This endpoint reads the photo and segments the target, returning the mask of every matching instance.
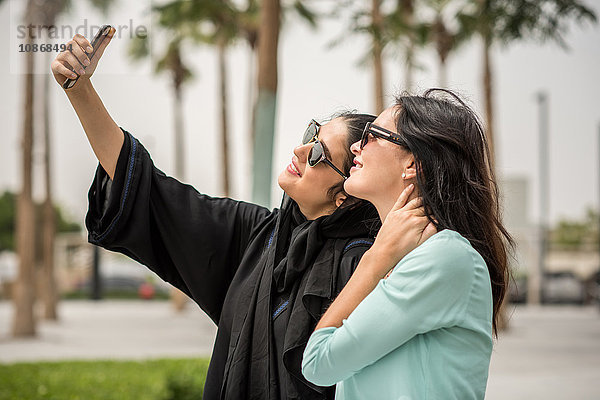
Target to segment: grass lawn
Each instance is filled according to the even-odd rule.
[[[36,400],[40,399],[65,400],[176,400],[201,400],[209,359],[158,359],[143,361],[79,361],[0,364],[0,400]]]

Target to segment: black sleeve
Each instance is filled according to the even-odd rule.
[[[225,198],[214,198],[199,193],[192,187],[167,176],[155,167],[148,153],[138,140],[123,130],[125,138],[117,163],[114,180],[110,181],[104,169],[99,165],[89,193],[89,207],[86,219],[89,242],[126,255],[147,266],[164,280],[172,284],[193,298],[214,321],[218,321],[226,292],[252,235],[252,231],[272,213],[267,209],[256,205]]]

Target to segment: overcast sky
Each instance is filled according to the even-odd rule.
[[[588,25],[573,27],[566,37],[570,49],[567,53],[555,45],[520,44],[493,51],[496,97],[496,122],[498,169],[503,178],[523,177],[530,183],[527,203],[528,219],[537,220],[538,176],[538,117],[535,93],[544,89],[550,98],[550,217],[553,222],[560,217],[579,218],[588,206],[598,207],[600,104],[600,28]],[[346,21],[324,21],[316,31],[295,18],[288,18],[280,39],[276,150],[274,157],[274,177],[288,164],[293,147],[297,145],[306,123],[312,118],[321,119],[343,109],[357,109],[364,112],[373,112],[371,70],[357,65],[367,49],[367,39],[354,35],[333,49],[326,45],[343,31]],[[124,29],[122,37],[113,39],[93,77],[93,83],[116,122],[138,138],[149,149],[157,166],[168,174],[174,171],[172,128],[172,94],[168,76],[152,74],[150,63],[132,64],[126,56],[128,37]],[[196,77],[185,90],[185,126],[187,145],[187,181],[204,193],[219,196],[218,99],[215,50],[206,47],[191,49],[185,57]],[[97,163],[74,112],[61,88],[52,80],[52,113],[55,197],[71,216],[82,222],[87,206],[87,193]],[[23,1],[12,0],[0,8],[0,22],[5,32],[0,39],[0,50],[5,59],[0,64],[1,95],[0,106],[4,117],[0,153],[0,189],[18,190],[20,183],[20,138],[22,127],[22,60],[19,53],[18,25]],[[248,125],[250,109],[248,87],[254,72],[249,70],[249,51],[242,42],[230,50],[229,63],[233,198],[249,200],[250,188]],[[58,20],[58,26],[70,26],[102,24],[144,26],[160,39],[160,31],[152,27],[145,14],[149,1],[120,2],[107,19],[89,9],[86,2],[77,2],[72,12]],[[467,97],[478,111],[482,110],[480,42],[474,41],[449,58],[448,85]],[[394,92],[403,89],[403,66],[399,55],[390,50],[385,67],[386,94],[390,103]],[[437,70],[434,56],[429,50],[417,55],[422,68],[416,75],[418,91],[436,85]],[[38,52],[35,59],[41,71],[49,71],[50,60]],[[273,207],[279,205],[281,194],[274,178]],[[43,190],[39,168],[35,178],[36,194]],[[600,13],[600,1],[594,0],[587,3]],[[42,151],[35,152],[37,165],[42,165]]]

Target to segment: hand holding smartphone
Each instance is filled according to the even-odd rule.
[[[66,90],[72,88],[83,74],[89,79],[93,73],[96,67],[98,62],[115,31],[110,25],[103,25],[96,34],[93,39],[91,45],[86,38],[78,34],[74,36],[72,40],[67,43],[67,49],[58,55],[51,65],[53,74],[58,83]]]

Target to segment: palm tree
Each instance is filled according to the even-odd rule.
[[[58,298],[56,279],[54,275],[54,247],[56,232],[56,217],[52,198],[51,142],[51,125],[50,118],[51,114],[49,97],[51,81],[51,74],[45,74],[42,99],[43,105],[44,151],[44,177],[46,194],[43,206],[43,233],[42,240],[43,246],[42,281],[40,287],[40,297],[43,304],[43,317],[50,320],[58,320],[57,308]],[[40,6],[44,20],[43,25],[48,33],[54,26],[57,18],[69,5],[69,0],[47,0]],[[50,64],[51,53],[47,53],[47,64]]]
[[[374,79],[375,111],[378,114],[382,112],[384,108],[383,79],[383,64],[382,60],[383,42],[382,36],[383,24],[383,19],[380,8],[381,0],[372,0],[371,10],[372,28],[372,54]]]
[[[235,7],[231,1],[205,0],[195,0],[189,1],[175,0],[162,7],[157,7],[164,25],[169,26],[177,25],[191,38],[197,43],[207,43],[216,46],[218,53],[218,70],[220,74],[221,122],[222,129],[221,140],[223,152],[223,172],[224,194],[229,194],[227,138],[227,100],[226,95],[227,81],[225,71],[226,48],[239,37],[245,37],[252,52],[257,54],[258,65],[257,94],[254,105],[252,123],[253,159],[254,163],[253,174],[253,198],[255,202],[266,205],[270,204],[270,192],[277,84],[277,49],[282,8],[279,0],[248,0],[246,8],[242,10]],[[315,14],[305,7],[302,1],[295,0],[290,7],[311,24],[315,26]],[[205,29],[206,25],[198,22],[209,22],[209,30]]]
[[[228,46],[239,35],[240,29],[238,25],[238,11],[227,1],[219,1],[215,0],[203,1],[176,0],[154,9],[159,16],[161,25],[170,31],[176,31],[180,41],[189,40],[193,44],[208,44],[217,47],[220,96],[221,143],[222,151],[222,193],[226,196],[230,195],[229,172],[228,131],[227,96],[226,54]],[[136,59],[148,55],[144,52],[137,54],[144,46],[134,43],[132,47],[132,54]]]
[[[260,11],[257,48],[258,71],[257,80],[257,96],[255,102],[253,116],[253,135],[254,139],[253,152],[253,180],[252,197],[253,201],[266,206],[270,206],[272,164],[278,81],[278,45],[280,28],[281,10],[280,0],[260,0]]]
[[[165,71],[170,72],[174,99],[174,111],[175,155],[175,174],[180,179],[185,179],[185,140],[183,110],[183,86],[184,82],[191,78],[192,74],[185,64],[181,56],[182,50],[182,38],[176,38],[169,43],[165,54],[156,65],[156,72],[159,73]]]
[[[26,70],[24,77],[24,94],[25,98],[22,147],[23,157],[22,162],[23,186],[19,196],[16,222],[17,250],[19,257],[19,272],[13,296],[15,308],[13,331],[13,336],[34,336],[36,329],[34,309],[35,301],[35,262],[34,258],[35,248],[35,214],[32,196],[32,162],[34,114],[34,52],[27,52],[25,56]],[[44,313],[47,318],[57,319],[56,309],[57,296],[54,278],[53,254],[55,230],[55,211],[52,205],[51,174],[50,162],[51,158],[50,141],[50,113],[48,97],[49,90],[48,75],[44,86],[43,105],[45,156],[44,160],[46,195],[44,203],[43,254],[44,252],[42,296],[44,303]],[[42,26],[48,29],[55,24],[56,18],[70,6],[70,0],[49,0],[42,2],[30,0],[26,4],[25,19],[26,25]],[[116,0],[91,0],[96,7],[105,10]],[[29,31],[25,42],[30,45],[34,43],[34,39]]]
[[[458,19],[461,24],[461,30],[468,36],[475,32],[481,37],[483,45],[482,50],[483,66],[482,83],[484,94],[486,130],[490,150],[491,164],[495,166],[495,133],[494,129],[493,80],[491,50],[494,44],[499,43],[506,45],[523,40],[532,39],[544,42],[551,40],[557,42],[560,46],[567,47],[562,35],[566,32],[568,22],[574,19],[579,22],[590,21],[596,23],[596,16],[592,11],[577,0],[550,0],[543,2],[532,0],[521,0],[517,2],[506,0],[471,0],[471,11],[464,11],[458,14]],[[502,304],[499,325],[501,330],[507,329],[507,318]]]
[[[334,40],[331,44],[336,45],[343,40],[348,38],[347,32],[359,34],[366,34],[370,41],[370,46],[366,54],[360,62],[361,66],[368,65],[372,67],[373,96],[375,111],[379,114],[384,108],[384,83],[383,60],[383,53],[386,46],[390,40],[390,36],[397,34],[396,39],[399,40],[400,34],[396,32],[400,30],[399,13],[397,12],[389,16],[383,14],[381,10],[383,0],[371,0],[370,8],[367,8],[367,3],[362,1],[356,2],[350,0],[343,2],[337,3],[335,10],[331,13],[333,18],[337,18],[339,11],[345,12],[350,9],[350,25],[342,34],[339,38]],[[389,27],[394,27],[395,32],[390,32]],[[351,7],[358,2],[357,8]]]
[[[405,89],[410,90],[413,84],[413,73],[415,65],[415,52],[417,47],[425,45],[427,29],[425,25],[416,21],[415,14],[415,0],[397,0],[395,9],[387,15],[381,11],[383,0],[372,0],[370,11],[363,8],[365,2],[360,2],[357,8],[351,11],[351,21],[350,26],[344,33],[341,39],[334,40],[334,44],[347,38],[347,31],[360,34],[367,34],[372,43],[366,56],[360,64],[373,64],[373,73],[375,109],[378,113],[384,109],[384,87],[383,60],[385,56],[386,48],[392,45],[399,47],[404,59],[405,75],[403,85]],[[337,9],[344,10],[351,8],[352,0],[338,4]]]
[[[227,67],[227,50],[231,43],[238,38],[243,31],[240,27],[240,23],[243,15],[230,4],[228,2],[218,1],[218,6],[209,17],[213,21],[214,27],[214,32],[209,37],[209,42],[217,46],[218,61],[220,100],[222,164],[221,172],[222,176],[222,191],[224,196],[230,196],[229,163],[228,128],[228,98],[227,94],[228,90]]]
[[[438,56],[438,85],[441,87],[447,87],[448,83],[447,78],[447,67],[446,62],[449,55],[455,45],[454,39],[455,35],[451,31],[444,20],[444,11],[450,2],[450,0],[429,0],[428,2],[430,7],[435,11],[435,15],[430,27],[431,31],[432,42],[435,44],[436,52]]]
[[[51,150],[50,103],[49,99],[50,87],[50,74],[44,75],[43,98],[43,116],[44,138],[44,177],[46,194],[43,205],[43,251],[42,280],[40,296],[43,303],[43,312],[44,318],[51,320],[58,320],[57,307],[58,297],[56,279],[54,275],[54,247],[56,232],[56,218],[52,200],[51,159]],[[47,65],[51,64],[50,53],[48,53],[47,61]]]
[[[58,297],[56,279],[54,275],[54,247],[56,232],[56,220],[55,209],[53,205],[51,175],[52,177],[51,158],[51,113],[49,97],[52,77],[47,73],[44,77],[43,95],[41,99],[43,106],[44,148],[44,177],[46,194],[43,206],[43,247],[42,280],[40,298],[43,304],[43,314],[46,319],[54,320],[58,319],[57,309]],[[42,25],[47,32],[54,28],[57,18],[71,7],[71,0],[47,0],[39,4],[42,19]],[[106,16],[115,0],[91,0],[93,6],[99,10]],[[46,53],[49,58],[52,54]],[[46,64],[50,65],[50,59]]]
[[[418,24],[417,30],[424,42],[433,44],[435,48],[438,60],[438,83],[439,87],[448,87],[447,68],[447,63],[448,57],[473,36],[473,32],[461,29],[460,25],[454,28],[449,23],[447,19],[448,13],[451,8],[459,10],[455,14],[460,14],[463,9],[469,5],[466,0],[426,0],[424,3],[428,9],[433,12],[433,16],[431,20]]]
[[[578,0],[549,0],[542,2],[535,0],[471,0],[471,11],[466,10],[458,14],[458,18],[461,23],[461,27],[467,34],[476,33],[482,38],[483,45],[482,50],[483,66],[482,83],[484,94],[486,127],[492,160],[493,163],[495,156],[494,112],[493,97],[493,76],[491,54],[492,47],[497,43],[507,45],[519,41],[532,39],[542,42],[553,41],[566,48],[566,43],[563,36],[572,20],[583,22],[587,21],[595,23],[597,19],[595,13]]]
[[[22,188],[18,198],[17,206],[16,227],[17,252],[19,260],[19,270],[13,293],[15,311],[12,331],[14,336],[34,336],[36,332],[36,324],[34,312],[35,294],[35,282],[34,253],[35,249],[34,236],[35,225],[34,206],[32,195],[32,160],[33,138],[34,62],[34,52],[27,52],[25,56],[24,93],[24,101],[22,144]],[[39,21],[39,9],[36,5],[35,0],[28,0],[24,17],[25,25],[34,24]],[[30,45],[34,44],[34,39],[28,29],[26,44]]]
[[[391,20],[387,25],[392,32],[392,41],[401,41],[406,38],[403,48],[405,69],[405,75],[403,83],[404,89],[411,92],[413,84],[413,73],[415,65],[415,56],[416,46],[423,41],[418,40],[419,36],[417,29],[417,25],[415,22],[415,0],[397,0],[396,12],[390,15]]]
[[[258,12],[257,47],[257,62],[258,66],[257,79],[257,94],[254,105],[253,116],[253,179],[252,198],[255,203],[270,206],[271,198],[271,184],[273,149],[277,97],[278,77],[278,45],[281,20],[284,13],[291,9],[312,26],[316,26],[316,14],[306,7],[304,1],[296,0],[289,5],[283,4],[278,0],[260,0]],[[252,1],[250,1],[248,10],[252,12]]]

